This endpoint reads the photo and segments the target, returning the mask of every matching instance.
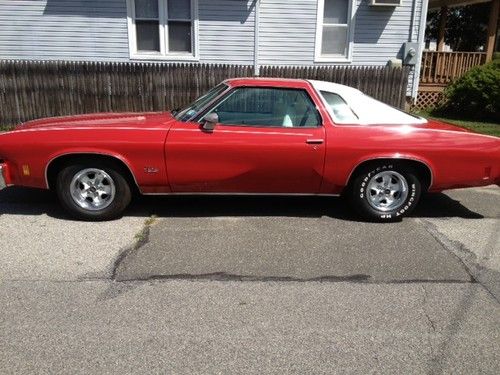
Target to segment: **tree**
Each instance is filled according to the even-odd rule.
[[[449,45],[455,51],[477,51],[485,45],[487,28],[491,3],[483,3],[448,9],[448,15],[445,33],[445,43]],[[426,40],[437,40],[438,36],[440,19],[440,10],[429,11],[427,18],[427,25],[425,35]]]

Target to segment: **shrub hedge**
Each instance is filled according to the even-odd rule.
[[[500,60],[497,59],[487,64],[473,68],[464,75],[449,85],[444,92],[445,101],[439,110],[441,113],[464,117],[472,119],[491,120],[498,122],[500,121]]]

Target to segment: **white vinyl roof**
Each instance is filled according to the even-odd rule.
[[[319,93],[326,107],[335,123],[344,124],[359,124],[363,125],[386,124],[398,124],[403,125],[420,124],[428,122],[423,118],[412,115],[374,99],[358,90],[348,86],[324,81],[308,80]],[[338,101],[334,103],[323,95],[321,92],[331,93],[340,96],[343,101]]]

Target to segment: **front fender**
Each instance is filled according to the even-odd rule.
[[[86,155],[97,155],[109,157],[117,160],[121,162],[128,169],[138,188],[141,189],[136,176],[138,172],[136,168],[133,168],[133,164],[123,155],[119,153],[115,152],[111,150],[92,148],[71,148],[62,151],[60,150],[49,155],[47,163],[45,165],[44,172],[45,184],[46,188],[50,188],[49,182],[49,178],[48,174],[51,164],[60,158],[65,157],[71,156]]]

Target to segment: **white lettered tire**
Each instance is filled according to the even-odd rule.
[[[400,220],[414,209],[419,200],[421,193],[421,184],[415,172],[410,168],[404,165],[400,165],[395,163],[381,162],[382,163],[371,164],[361,169],[355,176],[350,184],[350,188],[351,202],[358,213],[363,217],[369,220],[383,222]]]

